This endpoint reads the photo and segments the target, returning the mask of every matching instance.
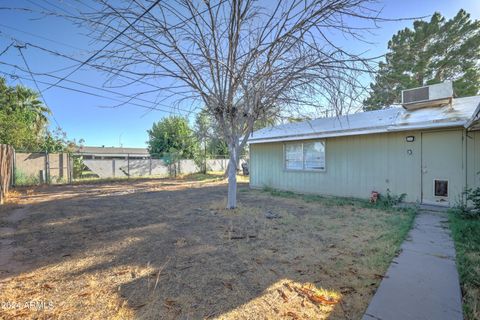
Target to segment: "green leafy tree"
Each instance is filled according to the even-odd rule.
[[[41,151],[45,151],[51,153],[73,152],[78,146],[76,140],[69,140],[66,133],[60,127],[52,131],[47,130],[43,137],[39,146]],[[80,139],[79,144],[83,144],[83,139]]]
[[[194,133],[199,143],[199,147],[195,155],[194,160],[203,173],[206,173],[208,169],[207,164],[207,160],[210,158],[227,158],[229,154],[228,145],[223,138],[217,123],[205,109],[202,109],[197,115],[195,120]]]
[[[197,115],[195,119],[194,133],[200,145],[198,146],[200,147],[195,154],[194,159],[196,164],[200,169],[202,173],[207,173],[207,161],[210,155],[208,151],[208,144],[212,136],[212,122],[210,116],[205,109],[202,109]]]
[[[480,21],[476,20],[472,21],[469,14],[462,9],[452,19],[447,20],[439,13],[435,13],[429,21],[414,21],[413,29],[405,28],[394,35],[388,44],[388,51],[385,62],[379,63],[379,69],[374,82],[370,85],[371,91],[370,95],[364,102],[365,110],[373,110],[380,109],[400,100],[401,90],[442,82],[446,80],[452,80],[454,88],[455,95],[459,97],[479,94],[480,83]]]
[[[4,107],[0,107],[0,143],[10,145],[17,149],[31,149],[37,147],[39,138],[35,132],[31,129],[31,125],[29,121],[29,114],[22,110],[17,110],[13,112],[7,112]]]
[[[21,86],[8,86],[4,78],[0,78],[0,143],[10,144],[17,149],[22,149],[29,150],[38,149],[47,134],[48,117],[50,110],[41,101],[38,93],[28,88]]]
[[[224,140],[225,139],[219,138],[218,136],[216,137],[212,137],[209,142],[207,148],[212,157],[217,157],[221,158],[224,157],[228,157],[229,154],[228,145]]]
[[[17,109],[23,110],[27,112],[30,116],[30,121],[32,129],[38,134],[42,132],[45,128],[48,123],[48,119],[47,116],[52,113],[49,108],[43,104],[38,93],[29,88],[21,86],[17,86],[14,93],[15,101],[13,105]]]
[[[48,119],[47,117],[51,112],[48,107],[45,106],[40,99],[39,94],[31,89],[21,86],[12,87],[7,85],[5,79],[0,77],[0,109],[7,115],[12,115],[22,113],[24,122],[29,125],[31,130],[38,135],[42,133],[48,123]]]
[[[188,122],[185,118],[177,116],[169,116],[153,124],[151,129],[147,130],[149,138],[147,142],[150,154],[163,156],[174,153],[175,157],[189,158],[193,158],[198,147],[198,144]]]
[[[32,89],[21,86],[8,86],[5,79],[0,77],[0,143],[8,144],[19,150],[23,150],[33,152],[37,151],[56,152],[70,152],[76,145],[75,141],[68,140],[65,132],[60,128],[50,131],[48,128],[48,116],[51,112],[48,107],[43,104],[38,93]]]

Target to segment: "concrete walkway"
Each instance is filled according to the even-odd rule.
[[[407,320],[411,319],[419,320],[423,319],[450,320],[463,319],[461,300],[461,294],[458,275],[455,262],[455,251],[448,227],[447,214],[422,209],[415,221],[414,226],[402,246],[400,255],[394,259],[364,315],[363,320]]]

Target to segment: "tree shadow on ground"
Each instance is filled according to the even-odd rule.
[[[18,249],[14,259],[24,267],[0,275],[0,280],[18,281],[22,275],[41,270],[45,273],[57,272],[64,282],[90,276],[95,278],[107,278],[105,293],[116,294],[137,317],[150,318],[206,318],[217,317],[230,313],[230,318],[253,318],[259,314],[291,318],[305,318],[310,314],[328,316],[335,303],[317,306],[287,285],[309,283],[331,289],[333,294],[343,292],[347,295],[356,295],[350,281],[352,273],[360,273],[354,267],[329,270],[326,266],[342,262],[342,249],[333,238],[326,237],[322,232],[326,227],[319,219],[317,225],[306,226],[295,222],[312,213],[310,208],[280,199],[273,201],[267,196],[242,189],[241,205],[252,212],[234,212],[222,210],[226,195],[226,187],[218,185],[176,189],[175,183],[171,190],[155,190],[147,186],[138,185],[128,189],[104,186],[100,189],[96,186],[43,188],[35,193],[37,197],[43,197],[45,201],[25,206],[30,214],[16,224],[15,243]],[[379,281],[371,275],[360,275],[358,281],[367,287],[358,297],[337,308],[334,314],[342,318],[359,317],[358,308],[364,308]],[[297,310],[289,311],[281,306],[299,302],[305,307],[303,315]],[[362,259],[363,252],[343,252],[353,259]],[[264,214],[280,212],[281,218],[266,219]],[[86,292],[78,288],[69,293],[82,295]],[[326,208],[324,214],[332,215],[334,208]],[[253,303],[258,298],[267,302]],[[277,299],[276,305],[271,305],[273,299]],[[61,191],[63,196],[54,196]]]

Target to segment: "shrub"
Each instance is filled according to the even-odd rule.
[[[465,201],[462,199],[458,201],[453,208],[452,213],[456,214],[465,219],[480,219],[480,187],[475,188],[467,188],[462,194],[464,197]],[[470,207],[468,205],[469,201],[474,205]]]
[[[404,201],[405,197],[406,197],[406,193],[403,193],[399,195],[392,194],[388,188],[386,194],[387,195],[380,195],[379,200],[380,198],[380,203],[384,204],[388,206],[393,206],[398,204]]]
[[[73,157],[73,177],[74,179],[81,178],[82,176],[83,171],[87,168],[84,163],[82,157]]]
[[[473,204],[473,209],[479,211],[480,209],[480,187],[478,187],[474,189],[470,188],[466,189],[465,193],[467,201],[471,201]]]
[[[15,177],[15,185],[18,186],[26,186],[39,185],[40,183],[40,178],[37,176],[33,175],[29,175],[20,170],[16,169],[15,169],[14,173]]]
[[[388,188],[387,191],[385,195],[381,194],[380,194],[376,203],[376,207],[377,206],[385,208],[391,208],[396,205],[397,205],[405,200],[407,194],[403,193],[399,195],[392,194]]]

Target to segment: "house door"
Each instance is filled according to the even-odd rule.
[[[448,131],[426,132],[422,133],[422,203],[448,206],[453,204],[462,191],[463,181],[464,176],[462,162],[462,152],[463,148],[462,131],[458,130],[454,131]]]

